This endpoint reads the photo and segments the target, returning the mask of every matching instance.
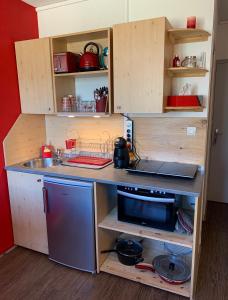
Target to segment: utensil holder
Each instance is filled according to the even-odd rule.
[[[107,112],[108,108],[108,97],[106,96],[104,96],[99,99],[101,100],[96,100],[96,112]]]

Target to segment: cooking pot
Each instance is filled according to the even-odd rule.
[[[119,260],[122,264],[130,266],[135,265],[143,261],[142,255],[143,249],[142,245],[138,242],[133,240],[128,240],[122,239],[124,240],[119,240],[116,245],[116,249],[114,250],[106,250],[101,252],[103,253],[112,252],[116,252]]]
[[[98,70],[99,68],[99,47],[96,43],[92,42],[88,42],[84,47],[84,52],[82,55],[80,59],[80,70],[83,71],[89,71]],[[93,52],[93,48],[91,47],[89,51],[87,51],[88,46],[94,46],[96,49],[96,53]]]

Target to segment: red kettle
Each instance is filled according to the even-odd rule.
[[[86,44],[84,48],[84,52],[81,57],[80,60],[80,70],[83,71],[89,71],[98,70],[99,68],[99,47],[96,43],[92,42],[90,42]],[[95,46],[97,54],[93,52],[93,48],[91,47],[89,51],[87,51],[88,46]]]

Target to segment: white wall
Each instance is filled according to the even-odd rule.
[[[197,22],[199,27],[211,31],[213,26],[213,22],[214,0],[191,0],[193,1],[185,0],[129,0],[129,16],[130,20],[135,20],[160,16],[166,16],[174,27],[186,27],[186,18],[189,16],[197,16]]]
[[[51,5],[38,9],[38,19],[40,36],[42,37],[62,34],[99,28],[108,27],[115,23],[119,23],[123,22],[127,20],[127,0],[76,0],[74,1],[66,1],[66,4],[63,3],[58,5]]]
[[[135,20],[157,17],[162,16],[166,16],[174,27],[186,27],[186,17],[192,15],[197,16],[198,26],[207,30],[211,33],[213,29],[214,0],[184,0],[74,0],[61,3],[44,7],[38,8],[38,17],[40,37],[50,36],[104,27],[108,27],[114,24]],[[192,84],[195,94],[203,95],[206,103],[208,102],[210,75],[209,73],[205,78],[196,78],[178,79],[174,81],[173,88],[173,94],[177,94],[184,83],[188,82]],[[202,51],[205,51],[207,56],[207,69],[211,69],[212,36],[208,42],[181,45],[174,50],[183,58],[188,55],[195,55],[199,56]],[[188,116],[207,117],[207,109],[202,113],[169,113],[165,116]]]

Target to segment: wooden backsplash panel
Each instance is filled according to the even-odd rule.
[[[74,138],[93,143],[106,141],[108,138],[113,140],[117,137],[123,135],[123,118],[119,116],[114,116],[103,118],[82,118],[78,117],[74,118],[62,117],[50,116],[46,116],[46,127],[47,143],[51,143],[57,148],[65,148],[65,140],[70,138]]]
[[[134,118],[134,130],[137,150],[141,157],[147,157],[151,159],[183,162],[196,163],[202,165],[204,164],[205,155],[206,129],[207,125],[206,120],[199,118],[173,118],[159,117],[143,118]],[[50,116],[46,116],[46,128],[47,142],[52,144],[56,147],[65,148],[65,138],[73,138],[97,142],[104,141],[109,138],[112,139],[123,135],[123,117],[117,115],[112,117],[98,119],[94,118],[73,118]],[[187,127],[197,127],[196,136],[186,136]]]
[[[46,142],[45,123],[45,117],[42,115],[33,115],[21,114],[9,132],[7,136],[4,141],[4,146],[5,164],[8,165],[15,164],[22,161],[40,156],[40,146]]]
[[[35,115],[28,115],[22,114],[17,120],[4,141],[5,160],[7,165],[17,163],[40,155],[40,146],[46,142],[52,144],[56,147],[65,148],[65,138],[73,138],[97,142],[101,142],[110,139],[114,140],[118,136],[123,136],[123,118],[118,115],[100,119],[92,118],[72,118],[51,116]],[[197,118],[143,118],[134,118],[134,130],[137,150],[142,158],[147,157],[150,159],[196,163],[202,165],[204,164],[205,156],[206,131],[207,123],[205,119]],[[197,127],[196,136],[186,136],[187,127]]]
[[[193,118],[134,118],[134,123],[136,146],[141,157],[148,157],[149,159],[194,163],[204,165],[205,154],[206,134],[207,123],[205,119]],[[196,136],[187,136],[187,127],[196,127]]]

